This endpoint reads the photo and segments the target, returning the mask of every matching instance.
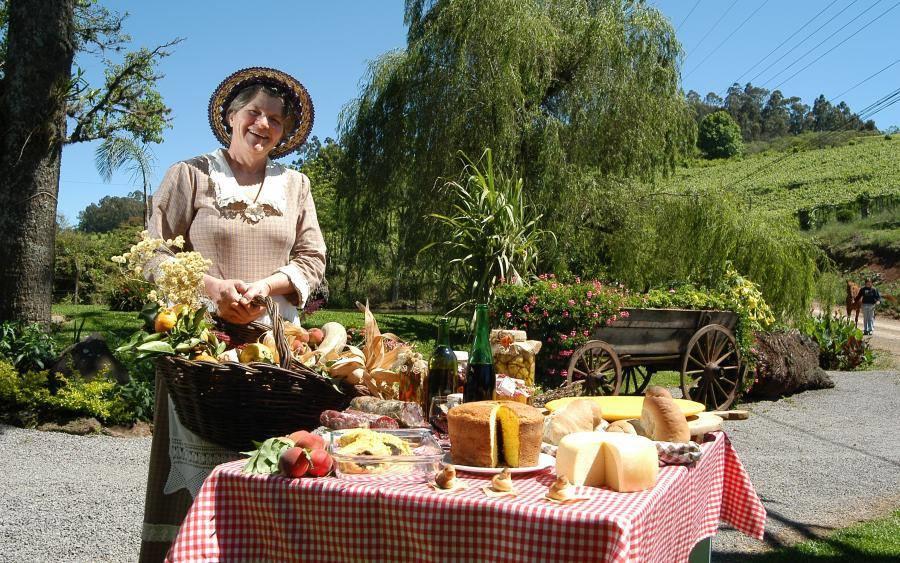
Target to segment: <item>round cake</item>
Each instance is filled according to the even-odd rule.
[[[537,464],[540,451],[544,417],[540,410],[527,405],[511,401],[482,401],[460,404],[448,411],[448,422],[451,445],[451,455],[454,464],[484,467],[529,467]]]

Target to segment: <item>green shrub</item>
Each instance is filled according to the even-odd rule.
[[[704,117],[699,126],[697,145],[705,153],[708,158],[729,158],[741,154],[743,147],[742,135],[740,127],[726,111],[717,111]]]
[[[837,221],[843,223],[849,223],[855,219],[855,214],[852,209],[842,208],[837,211],[836,216]]]
[[[112,278],[103,293],[103,299],[109,306],[110,310],[117,311],[141,311],[144,305],[149,301],[148,294],[151,287],[146,281],[127,278],[121,274]]]
[[[853,322],[837,313],[829,315],[823,313],[801,323],[799,327],[802,332],[817,342],[820,348],[819,359],[821,368],[829,370],[851,370],[871,365],[874,359],[872,350],[868,342],[863,337],[862,331]]]
[[[0,404],[4,419],[14,423],[33,426],[43,422],[54,421],[62,422],[80,417],[93,417],[105,424],[126,424],[135,420],[135,414],[128,402],[122,398],[116,382],[99,375],[94,380],[86,381],[79,377],[66,378],[57,373],[54,377],[58,386],[56,393],[52,393],[48,385],[47,371],[32,371],[20,373],[8,362],[0,361]]]
[[[57,355],[56,344],[52,337],[38,324],[25,325],[17,322],[5,321],[0,326],[0,357],[8,360],[20,371],[40,370],[46,368]]]

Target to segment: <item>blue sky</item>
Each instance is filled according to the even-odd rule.
[[[329,2],[200,2],[161,0],[143,2],[102,0],[110,9],[131,14],[124,25],[138,46],[154,46],[176,37],[186,38],[160,66],[164,77],[158,87],[173,113],[173,128],[166,131],[164,143],[153,148],[157,160],[153,182],[154,188],[169,164],[216,148],[206,117],[207,102],[213,89],[228,74],[246,66],[272,66],[289,72],[307,85],[317,110],[313,133],[321,138],[334,135],[342,107],[357,95],[369,63],[384,52],[405,46],[402,0],[333,0]],[[734,80],[747,81],[853,1],[840,0],[752,71],[751,67],[832,1],[713,0],[651,0],[679,28],[678,35],[687,54],[682,67],[684,90],[722,93]],[[779,87],[785,95],[798,95],[808,104],[821,93],[830,99],[900,58],[900,5]],[[109,184],[101,181],[94,164],[95,143],[84,143],[64,148],[58,211],[76,224],[78,211],[106,195],[124,195],[137,188],[127,174],[117,174]],[[752,82],[770,89],[897,3],[893,0],[857,0],[844,12]],[[841,97],[857,111],[900,86],[900,63]],[[900,123],[900,103],[873,117],[881,128]],[[834,32],[838,33],[793,66],[788,65]]]

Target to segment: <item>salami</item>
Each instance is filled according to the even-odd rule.
[[[385,416],[349,409],[343,412],[332,410],[323,411],[320,417],[320,423],[324,426],[333,430],[337,430],[358,428],[391,429],[399,428],[398,422],[392,418]]]
[[[389,417],[397,421],[401,427],[406,428],[427,427],[429,426],[425,419],[420,405],[416,403],[396,400],[386,400],[368,396],[363,396],[352,399],[350,406],[351,409]]]

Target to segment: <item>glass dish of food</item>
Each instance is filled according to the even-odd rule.
[[[352,429],[332,431],[328,450],[335,462],[335,473],[338,478],[353,480],[378,478],[428,481],[439,468],[444,452],[428,428],[415,428],[413,429]]]

